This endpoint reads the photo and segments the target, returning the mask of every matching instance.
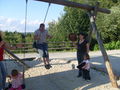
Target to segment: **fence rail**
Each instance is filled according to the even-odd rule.
[[[48,46],[49,51],[59,51],[68,50],[72,50],[76,48],[73,44],[72,42],[67,42],[63,41],[61,42],[48,42],[48,44],[49,48]],[[35,52],[36,50],[37,49],[33,48],[32,44],[34,43],[24,43],[26,44],[22,43],[13,43],[15,44],[10,44],[15,47],[17,48],[15,49],[10,50],[17,53],[28,52]]]

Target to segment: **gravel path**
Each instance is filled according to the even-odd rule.
[[[77,61],[75,60],[76,58],[76,53],[74,52],[61,52],[59,53],[50,53],[51,62],[52,66],[52,68],[48,70],[45,69],[44,66],[43,62],[38,60],[30,61],[26,61],[27,64],[31,66],[31,68],[27,70],[26,70],[25,74],[26,88],[25,90],[120,90],[118,89],[112,88],[110,81],[107,75],[101,72],[96,71],[92,69],[91,70],[91,81],[88,82],[84,80],[81,78],[77,78],[77,72],[78,72],[76,68],[74,69],[73,70],[71,65],[74,64],[76,67],[77,65]],[[6,61],[5,64],[7,67],[8,74],[13,68],[17,68],[20,71],[22,71],[22,66],[15,62],[11,61]],[[93,59],[91,58],[97,58],[92,61],[98,65],[102,64],[103,66],[103,62],[99,62],[95,60],[101,60],[101,53],[99,52],[90,52],[91,60]],[[113,51],[108,51],[108,54],[113,57],[109,59],[111,59],[116,58],[120,63],[120,50],[115,50]],[[67,63],[67,60],[73,60],[69,63]],[[26,57],[30,56],[32,57],[31,55],[27,54]],[[120,85],[120,79],[118,82],[118,85]],[[21,56],[21,58],[23,57],[19,54],[18,56]],[[34,56],[37,54],[31,54]],[[114,64],[116,64],[115,62]]]

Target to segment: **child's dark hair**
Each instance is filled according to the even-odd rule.
[[[87,52],[84,56],[87,58],[85,59],[90,59],[90,57],[88,53]]]
[[[14,69],[13,69],[11,73],[12,76],[17,76],[18,74],[18,70]]]
[[[86,33],[80,32],[78,35],[78,36],[81,35],[85,38],[83,39],[86,39],[87,35]]]

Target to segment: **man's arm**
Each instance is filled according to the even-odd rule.
[[[34,40],[39,40],[41,38],[37,35],[34,35]]]
[[[35,30],[33,39],[36,41],[36,40],[40,40],[40,36],[38,32],[36,31]]]
[[[52,37],[52,36],[47,34],[47,38],[51,39]]]

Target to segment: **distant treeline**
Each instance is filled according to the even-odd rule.
[[[12,44],[17,43],[24,43],[24,41],[27,43],[33,42],[33,33],[26,33],[26,35],[23,33],[18,32],[14,31],[16,32],[10,32],[7,31],[3,32],[3,39],[7,42]]]

